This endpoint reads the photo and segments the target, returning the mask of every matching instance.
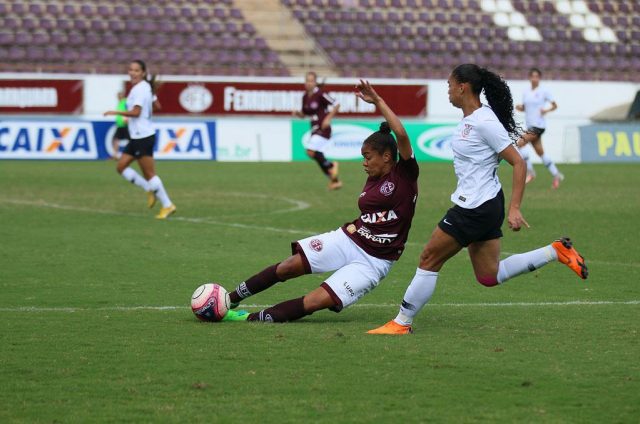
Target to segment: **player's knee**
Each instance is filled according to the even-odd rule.
[[[295,263],[292,259],[287,259],[277,265],[276,270],[276,276],[283,282],[289,279],[294,278],[303,274],[304,274],[304,268],[301,273],[299,265]]]
[[[316,151],[310,150],[306,150],[306,154],[307,154],[309,158],[314,159],[316,155]]]
[[[420,260],[419,267],[424,270],[428,270],[437,272],[441,268],[442,264],[440,260],[438,259],[435,251],[427,247],[423,251],[420,256]]]
[[[482,285],[486,287],[494,287],[494,286],[498,285],[497,277],[495,276],[486,276],[476,275],[476,280]]]

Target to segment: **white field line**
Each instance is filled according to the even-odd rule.
[[[507,302],[485,303],[437,303],[429,304],[427,308],[441,307],[450,308],[490,308],[513,307],[554,307],[577,306],[619,306],[640,305],[640,300],[620,301],[578,301],[550,302]],[[22,307],[0,307],[0,312],[65,312],[69,313],[80,312],[120,312],[143,311],[164,311],[189,310],[189,306],[135,306],[89,307],[41,307],[26,306]],[[357,308],[369,309],[376,308],[397,308],[398,304],[375,304],[359,303],[351,306]],[[259,304],[240,304],[241,308],[266,308],[273,305]]]
[[[169,221],[177,221],[198,224],[213,225],[233,228],[257,230],[298,235],[309,236],[321,233],[318,231],[307,229],[292,229],[220,221],[205,217],[192,217],[172,216]],[[0,203],[12,204],[54,209],[91,213],[115,216],[124,216],[149,219],[151,217],[147,214],[119,212],[119,211],[96,209],[51,203],[41,200],[36,201],[16,199],[0,199]],[[292,208],[283,209],[270,212],[274,213],[296,212],[307,208],[311,205],[305,202],[293,199],[282,197],[278,199],[294,204]],[[610,266],[640,268],[640,263],[631,263],[603,261],[587,258],[588,264],[600,264]],[[424,247],[427,240],[423,242],[407,242],[406,245]],[[506,257],[514,254],[514,253],[502,251],[501,256]],[[255,195],[251,194],[246,197],[262,197],[262,195]],[[239,193],[232,193],[233,196]]]
[[[141,218],[150,219],[150,214],[135,213],[131,213],[102,209],[96,209],[52,203],[43,200],[35,201],[12,199],[0,199],[0,202],[10,204],[31,206],[36,207],[97,214]],[[283,233],[310,235],[316,233],[312,230],[306,230],[288,229],[265,226],[226,222],[214,220],[206,217],[190,217],[172,216],[170,220],[190,223],[214,225],[235,228],[259,230]],[[282,213],[286,211],[295,210],[296,211],[304,209],[302,204],[293,208],[274,212]],[[305,204],[308,208],[308,203],[300,202]]]

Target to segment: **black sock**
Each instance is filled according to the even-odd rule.
[[[322,152],[315,152],[314,157],[314,158],[322,170],[326,175],[329,175],[329,169],[333,168],[333,163],[330,161],[328,161]]]
[[[276,275],[276,270],[279,263],[277,263],[267,268],[243,282],[233,291],[229,293],[230,299],[232,303],[238,303],[243,299],[255,294],[256,294],[269,288],[278,282],[284,281]]]
[[[306,312],[304,308],[304,303],[303,301],[304,297],[299,298],[286,301],[265,309],[259,312],[249,314],[247,321],[281,322],[293,321],[312,314]]]

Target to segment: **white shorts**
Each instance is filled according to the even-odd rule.
[[[321,152],[323,152],[327,146],[330,142],[330,139],[321,136],[313,133],[309,139],[306,145],[306,149]]]
[[[323,286],[329,293],[338,306],[334,310],[338,311],[351,305],[377,286],[382,279],[388,274],[394,261],[376,258],[366,253],[345,234],[339,227],[337,230],[306,238],[292,244],[295,253],[301,253],[306,266],[311,273],[320,273],[338,270],[324,281]]]

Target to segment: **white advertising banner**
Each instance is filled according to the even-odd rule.
[[[221,119],[216,121],[216,160],[221,161],[291,161],[292,156],[291,141],[292,134],[290,120],[247,118],[243,119]]]

